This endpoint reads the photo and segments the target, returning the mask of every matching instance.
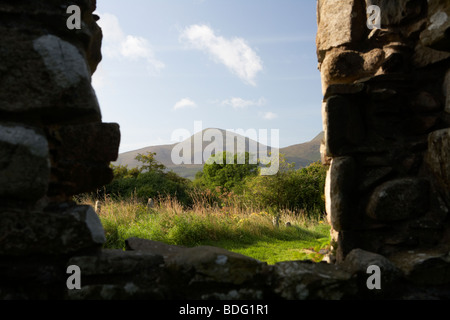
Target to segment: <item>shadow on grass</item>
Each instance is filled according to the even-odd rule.
[[[285,261],[289,261],[310,260],[316,262],[321,261],[329,248],[330,242],[329,232],[323,233],[330,230],[326,227],[322,228],[322,232],[318,232],[307,230],[297,227],[295,231],[298,233],[298,236],[292,233],[288,236],[264,237],[255,237],[244,239],[224,239],[217,241],[204,241],[198,244],[218,247],[250,257],[267,263],[270,265]]]
[[[191,247],[203,245],[207,245],[224,247],[236,249],[246,249],[260,243],[276,243],[280,244],[285,243],[303,243],[306,245],[304,246],[326,242],[329,240],[329,226],[317,226],[318,231],[310,230],[296,226],[292,226],[288,228],[283,227],[279,229],[267,229],[267,232],[261,236],[257,236],[254,234],[242,232],[239,236],[231,238],[229,237],[220,238],[215,240],[207,239],[195,243],[185,244],[183,245]]]

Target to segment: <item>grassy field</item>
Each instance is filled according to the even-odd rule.
[[[279,227],[274,226],[272,221],[273,217],[265,211],[252,209],[220,208],[205,207],[202,203],[198,202],[189,210],[185,209],[174,199],[164,199],[156,202],[155,206],[150,210],[143,204],[136,199],[121,201],[106,199],[101,202],[101,209],[98,213],[104,227],[107,240],[104,248],[124,249],[126,239],[133,237],[158,241],[165,243],[190,247],[202,245],[209,245],[223,248],[235,252],[272,264],[282,261],[302,260],[309,259],[319,262],[323,257],[322,252],[328,248],[330,243],[329,226],[321,220],[312,221],[305,218],[301,214],[290,212],[281,212]],[[94,201],[87,198],[77,200],[79,203],[88,204],[94,206]],[[291,226],[285,226],[288,221]]]

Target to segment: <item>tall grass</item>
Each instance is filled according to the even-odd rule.
[[[280,220],[279,228],[273,225],[273,215],[260,208],[229,206],[221,207],[213,202],[209,201],[209,195],[205,193],[192,194],[193,204],[190,208],[185,208],[174,198],[169,196],[156,199],[154,207],[149,209],[139,198],[133,197],[126,200],[116,200],[106,197],[100,201],[101,207],[98,213],[104,228],[106,236],[105,248],[123,249],[125,245],[125,240],[131,237],[160,241],[165,243],[190,247],[204,244],[215,245],[238,251],[261,242],[272,243],[279,241],[294,241],[298,247],[298,242],[303,241],[305,246],[313,246],[313,243],[319,241],[322,247],[326,245],[329,234],[329,228],[321,221],[307,219],[305,214],[285,210],[278,213]],[[78,198],[78,202],[95,206],[95,201],[91,197]],[[291,226],[285,226],[288,221]]]

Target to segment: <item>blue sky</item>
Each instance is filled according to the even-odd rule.
[[[322,92],[315,47],[316,26],[316,0],[97,0],[97,13],[100,17],[99,25],[103,28],[103,59],[93,78],[93,85],[100,103],[104,122],[120,123],[122,138],[120,153],[154,145],[167,144],[178,142],[171,139],[172,133],[178,129],[186,129],[194,134],[194,121],[202,121],[202,128],[241,129],[279,129],[281,147],[309,141],[322,130],[321,109]]]

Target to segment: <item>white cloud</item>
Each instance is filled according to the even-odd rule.
[[[118,18],[112,14],[106,13],[104,14],[100,14],[101,19],[98,22],[103,32],[103,40],[102,51],[104,56],[115,59],[120,58],[124,58],[130,60],[137,60],[141,59],[146,61],[148,69],[153,72],[157,72],[165,67],[164,63],[156,59],[150,44],[147,39],[139,36],[129,35],[125,34],[120,25]]]
[[[263,114],[263,118],[267,120],[272,120],[278,117],[278,115],[272,112],[267,112]]]
[[[251,85],[256,86],[255,79],[258,72],[262,71],[263,67],[261,58],[256,53],[247,43],[244,39],[240,38],[227,39],[223,37],[215,35],[214,31],[209,26],[203,25],[191,25],[183,30],[180,37],[181,40],[187,41],[193,48],[207,52],[216,62],[224,64],[228,69],[244,81]]]
[[[236,109],[240,108],[244,108],[254,106],[264,106],[262,105],[266,104],[266,100],[263,97],[258,100],[245,100],[241,98],[235,97],[234,98],[228,99],[221,102],[221,105],[228,106],[230,106]]]
[[[197,105],[195,102],[188,98],[183,98],[174,105],[173,109],[176,110],[177,110],[190,107],[190,108],[194,108],[198,106]]]

